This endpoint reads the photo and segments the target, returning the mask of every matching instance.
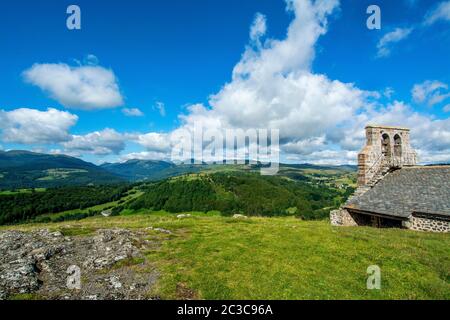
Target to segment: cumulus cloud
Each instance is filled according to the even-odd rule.
[[[142,111],[137,108],[123,108],[122,111],[123,114],[130,117],[139,117],[144,116],[144,113]]]
[[[183,123],[183,128],[191,130],[196,124],[206,128],[257,128],[280,129],[281,142],[286,144],[283,149],[300,154],[306,154],[325,146],[325,137],[339,124],[352,117],[363,105],[371,93],[358,89],[352,84],[329,79],[326,75],[312,74],[310,66],[315,54],[315,44],[319,37],[327,32],[327,17],[332,14],[339,4],[335,0],[315,2],[298,0],[299,1],[288,1],[288,8],[296,15],[289,27],[285,40],[268,39],[263,47],[248,46],[233,71],[232,81],[224,85],[221,91],[211,96],[208,107],[200,104],[190,106],[187,114],[180,117]],[[262,19],[257,16],[250,31],[250,42],[254,41],[255,29]]]
[[[313,163],[317,165],[336,165],[355,164],[355,160],[357,157],[357,152],[353,151],[339,150],[322,150],[318,151],[315,151],[307,155],[303,155],[291,154],[286,159],[292,162],[296,162]]]
[[[135,139],[136,142],[147,149],[148,151],[165,152],[169,152],[171,148],[170,135],[165,133],[160,133],[153,132],[145,134],[137,135]]]
[[[69,129],[76,124],[78,117],[68,112],[58,110],[53,108],[49,108],[45,111],[40,111],[35,109],[23,108],[10,111],[0,110],[0,129],[2,133],[2,140],[5,142],[25,144],[49,144],[67,141],[71,139],[71,135],[69,133]]]
[[[67,108],[75,108],[89,110],[111,108],[119,106],[123,104],[123,98],[120,92],[117,79],[113,71],[96,65],[83,65],[74,67],[61,63],[59,64],[36,64],[23,73],[24,79],[28,82],[38,87],[49,94],[51,98],[53,98]]]
[[[71,140],[63,143],[62,144],[65,149],[65,152],[78,153],[87,153],[91,154],[100,155],[119,154],[125,147],[125,141],[127,140],[127,136],[117,132],[113,129],[107,128],[101,131],[97,131],[83,135],[73,135]]]
[[[450,94],[448,91],[448,85],[439,81],[434,80],[434,81],[428,80],[419,84],[415,84],[412,90],[412,94],[413,100],[417,103],[425,103],[430,107],[442,102],[448,98],[450,98]]]
[[[314,57],[314,45],[319,37],[327,32],[327,17],[338,7],[339,1],[333,0],[317,1],[313,3],[311,1],[295,0],[288,0],[288,10],[294,13],[295,17],[288,28],[286,39],[282,40],[270,39],[266,42],[267,47],[263,49],[249,46],[244,53],[241,60],[235,67],[233,71],[233,80],[242,79],[250,76],[255,79],[263,80],[276,74],[281,74],[289,72],[294,69],[308,69]]]
[[[414,30],[411,28],[396,28],[395,30],[384,35],[379,41],[377,45],[378,52],[377,53],[377,57],[386,57],[390,55],[391,53],[391,48],[393,44],[397,43],[402,40],[406,39],[411,33]]]
[[[331,79],[325,75],[312,72],[311,64],[315,55],[315,46],[319,37],[326,33],[329,18],[338,7],[338,2],[333,0],[323,1],[293,0],[287,2],[289,10],[294,13],[294,17],[288,28],[287,36],[282,40],[266,39],[263,46],[253,46],[257,31],[265,29],[255,27],[261,24],[262,18],[256,18],[250,30],[250,44],[246,48],[240,60],[234,68],[231,81],[225,84],[219,92],[211,96],[207,105],[195,104],[187,107],[187,113],[180,116],[182,126],[178,130],[192,130],[196,125],[208,129],[218,129],[237,128],[244,129],[255,128],[280,129],[280,145],[286,159],[295,159],[299,161],[319,163],[355,163],[357,151],[364,145],[365,135],[364,128],[368,123],[409,126],[413,129],[413,141],[420,151],[432,153],[448,146],[445,138],[450,130],[448,121],[436,120],[429,116],[420,114],[402,102],[397,102],[384,106],[378,100],[383,94],[359,89],[353,84]],[[410,33],[409,29],[401,30],[383,39],[381,48],[388,48],[389,44],[404,38]],[[424,132],[432,132],[433,139],[424,137]],[[386,95],[391,97],[392,89]]]
[[[443,155],[446,151],[448,162],[450,159],[450,119],[435,119],[431,116],[414,111],[412,107],[400,101],[395,101],[392,103],[379,109],[370,110],[353,118],[352,124],[348,122],[348,126],[344,129],[346,136],[351,137],[361,146],[364,144],[364,131],[363,129],[366,124],[378,124],[396,126],[400,126],[411,128],[411,142],[414,148],[418,151],[419,155],[426,155],[426,158],[418,158],[423,162],[432,162],[434,154],[440,153],[440,156],[434,161],[441,161]]]
[[[424,24],[426,25],[430,25],[435,23],[439,21],[450,21],[450,1],[444,1],[440,3],[436,6],[436,7],[432,9],[426,14]]]
[[[247,129],[279,129],[281,147],[284,159],[323,164],[355,163],[357,153],[365,142],[364,127],[368,124],[402,125],[412,128],[412,142],[426,161],[450,161],[450,120],[440,120],[428,115],[419,113],[403,102],[397,100],[385,106],[378,101],[383,93],[371,92],[312,71],[312,64],[318,39],[327,32],[328,21],[340,4],[335,0],[311,1],[307,0],[287,0],[287,9],[294,14],[284,39],[265,39],[262,45],[261,38],[266,35],[266,18],[258,13],[250,29],[249,42],[233,70],[231,80],[223,86],[219,92],[211,95],[207,104],[196,104],[188,106],[185,114],[180,115],[181,126],[172,132],[125,135],[109,129],[76,137],[62,144],[67,151],[100,154],[120,153],[124,148],[124,140],[131,140],[146,150],[125,155],[120,159],[168,159],[172,149],[171,138],[184,131],[192,131],[199,126],[204,130]],[[427,100],[444,87],[431,90],[422,88],[416,91],[416,98]],[[386,48],[396,40],[396,35],[383,41]],[[392,90],[387,90],[386,96],[391,97]]]
[[[289,142],[283,145],[283,150],[289,154],[303,155],[307,155],[317,151],[326,149],[326,139],[325,135],[309,139],[305,139],[294,142]]]

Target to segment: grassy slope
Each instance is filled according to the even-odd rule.
[[[333,228],[326,222],[306,222],[293,218],[255,218],[240,220],[211,215],[207,217],[196,214],[192,218],[178,219],[171,215],[160,213],[103,218],[96,217],[70,223],[48,224],[48,228],[61,229],[69,235],[86,234],[98,228],[120,227],[143,228],[150,226],[167,228],[175,232],[160,249],[146,253],[148,258],[163,273],[156,293],[165,298],[186,298],[186,287],[193,297],[207,299],[405,299],[450,299],[450,257],[449,253],[450,235],[412,232],[404,230],[364,228]],[[380,265],[382,274],[382,290],[366,290],[366,268],[372,264]],[[22,229],[42,228],[47,225],[38,224],[14,227]]]

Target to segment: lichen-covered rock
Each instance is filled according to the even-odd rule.
[[[150,242],[145,239],[147,233],[122,229],[111,229],[99,230],[92,236],[65,237],[61,232],[52,232],[44,229],[31,232],[10,231],[0,232],[0,299],[6,299],[19,294],[35,294],[41,298],[48,299],[148,299],[150,290],[158,278],[158,273],[147,265],[140,251],[150,245],[155,247],[155,242]],[[79,277],[70,280],[77,285],[72,286],[68,285],[68,277]]]

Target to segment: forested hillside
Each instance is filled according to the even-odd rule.
[[[163,179],[188,173],[195,173],[202,170],[206,170],[210,167],[205,164],[175,164],[170,162],[153,160],[141,160],[133,159],[122,163],[106,163],[100,166],[104,169],[129,181],[138,181],[149,180],[154,181]]]
[[[108,186],[69,187],[49,189],[43,192],[32,191],[28,193],[20,193],[9,195],[0,195],[0,225],[21,222],[31,219],[39,215],[49,213],[55,213],[75,209],[84,209],[95,205],[120,199],[131,187],[127,185],[115,186]]]
[[[23,151],[0,152],[0,225],[28,221],[36,221],[35,217],[47,214],[57,214],[58,219],[64,219],[67,213],[72,218],[83,218],[99,210],[91,210],[91,207],[113,202],[107,206],[119,215],[125,208],[130,212],[140,211],[144,209],[148,212],[163,210],[174,213],[192,211],[208,212],[217,211],[224,215],[241,214],[259,216],[296,216],[306,219],[319,219],[327,217],[330,209],[337,207],[353,192],[355,174],[352,168],[324,167],[309,165],[280,165],[279,175],[269,177],[260,175],[260,165],[177,164],[162,161],[140,160],[131,160],[124,163],[106,164],[100,167],[73,157],[49,155]],[[125,191],[134,188],[134,197],[122,199]],[[142,180],[132,185],[117,186],[127,180],[133,181]],[[47,215],[37,220],[47,219]],[[75,210],[78,212],[64,212]]]
[[[108,171],[124,178],[130,181],[135,181],[144,180],[150,178],[156,174],[167,169],[175,166],[174,164],[167,162],[163,161],[143,160],[132,159],[122,163],[106,163],[101,165],[101,169],[102,168]]]
[[[0,151],[0,189],[7,190],[18,188],[35,188],[42,187],[47,188],[63,186],[71,186],[75,185],[80,186],[91,184],[99,185],[102,184],[111,184],[123,182],[125,180],[95,165],[76,158],[63,155],[53,155],[36,153],[25,151]]]
[[[216,173],[212,174],[202,174],[173,178],[149,185],[144,195],[137,199],[128,206],[132,209],[137,210],[141,209],[164,210],[171,212],[204,211],[218,210],[225,215],[239,213],[258,216],[274,216],[295,215],[307,219],[320,219],[327,216],[330,209],[338,206],[343,200],[344,192],[325,186],[317,186],[299,181],[294,181],[281,177],[272,176],[268,177],[252,174]]]

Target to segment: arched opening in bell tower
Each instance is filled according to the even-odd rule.
[[[390,157],[391,155],[391,151],[390,138],[388,134],[386,133],[385,132],[382,136],[381,143],[382,154],[386,157]]]
[[[394,157],[402,158],[402,140],[399,134],[396,134],[394,137]]]

